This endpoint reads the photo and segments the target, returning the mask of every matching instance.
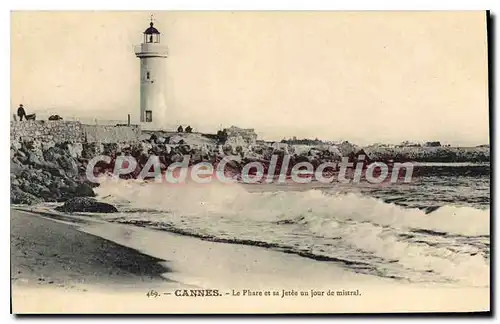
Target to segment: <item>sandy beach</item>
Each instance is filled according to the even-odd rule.
[[[167,280],[160,275],[170,270],[157,262],[161,260],[140,253],[134,250],[96,236],[86,234],[77,230],[74,226],[58,222],[49,221],[41,217],[35,217],[31,214],[13,210],[11,215],[11,278],[14,284],[20,286],[53,286],[65,289],[72,288],[78,290],[85,291],[87,286],[106,286],[111,284],[116,287],[131,288],[147,284],[153,285]]]
[[[13,313],[234,313],[240,312],[283,313],[317,312],[321,313],[372,312],[487,311],[489,307],[489,288],[464,288],[408,284],[349,272],[330,262],[321,262],[258,247],[209,242],[168,232],[88,220],[83,217],[49,217],[11,209],[11,272],[13,307]],[[216,289],[221,295],[216,297],[188,297],[176,296],[177,289]],[[329,296],[328,291],[358,291],[360,295],[342,296]],[[244,291],[256,292],[277,292],[276,296],[235,295]],[[294,293],[311,290],[323,292],[323,296],[295,296]]]

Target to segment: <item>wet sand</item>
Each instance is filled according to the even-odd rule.
[[[144,285],[152,286],[168,281],[160,275],[170,270],[158,262],[162,260],[140,253],[133,249],[119,245],[111,241],[79,231],[75,226],[46,219],[33,214],[11,209],[11,282],[17,286],[52,286],[62,288],[72,288],[84,291],[93,286],[106,288],[111,284],[115,289],[144,287]]]

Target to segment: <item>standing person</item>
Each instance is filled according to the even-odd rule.
[[[22,105],[21,103],[17,111],[17,114],[20,119],[20,121],[22,121],[24,116],[25,120],[26,118],[26,113],[23,107],[23,103]]]

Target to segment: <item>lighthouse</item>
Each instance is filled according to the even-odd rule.
[[[166,124],[167,120],[166,102],[165,98],[166,84],[166,71],[165,62],[168,54],[168,50],[166,46],[161,44],[160,39],[160,32],[155,28],[152,19],[150,25],[143,33],[143,42],[135,48],[135,54],[140,60],[140,119],[141,123],[150,123],[160,128]]]

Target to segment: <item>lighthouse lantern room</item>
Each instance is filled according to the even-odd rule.
[[[167,121],[166,100],[165,96],[166,86],[166,77],[165,60],[168,55],[168,51],[167,47],[161,44],[160,33],[154,26],[152,20],[149,27],[143,32],[143,42],[135,48],[135,54],[140,60],[140,121],[143,123],[151,123],[161,128],[162,124],[164,127]]]

